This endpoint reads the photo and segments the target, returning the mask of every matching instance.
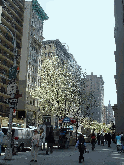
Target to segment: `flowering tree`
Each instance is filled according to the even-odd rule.
[[[74,82],[74,77],[71,72],[69,72],[68,68],[68,64],[65,60],[63,64],[58,57],[54,56],[55,57],[48,58],[44,60],[42,64],[42,68],[40,72],[41,80],[40,84],[40,88],[37,88],[33,94],[34,97],[36,97],[40,98],[40,102],[41,112],[43,112],[55,114],[59,116],[64,116],[69,114],[67,113],[73,113],[74,109],[75,111],[77,106],[78,108],[77,96],[78,90],[76,84],[75,80]]]

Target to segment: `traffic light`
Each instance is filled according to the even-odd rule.
[[[9,79],[11,80],[12,79],[16,79],[17,77],[17,71],[18,67],[16,66],[12,67],[9,69]]]

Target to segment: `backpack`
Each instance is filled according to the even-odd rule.
[[[95,139],[95,136],[90,137],[93,139]]]

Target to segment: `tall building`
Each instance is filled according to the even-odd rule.
[[[116,47],[115,55],[116,69],[116,75],[114,76],[116,85],[117,93],[117,106],[115,103],[113,107],[115,118],[115,122],[116,132],[119,132],[124,131],[123,122],[124,124],[124,108],[123,110],[124,104],[124,66],[123,68],[124,64],[124,41],[123,43],[124,37],[124,1],[122,0],[114,0],[114,12],[115,22],[114,35]]]
[[[43,36],[43,21],[48,19],[48,17],[40,5],[37,0],[33,0],[31,1],[27,1],[25,2],[24,21],[23,34],[22,43],[21,58],[20,65],[19,84],[19,88],[22,94],[22,98],[19,98],[18,107],[18,118],[24,117],[25,118],[26,116],[26,122],[32,124],[36,123],[36,121],[35,120],[40,107],[39,108],[39,103],[40,99],[38,97],[34,96],[35,89],[38,89],[40,85],[39,83],[40,79],[39,73],[38,72],[41,68],[41,51]]]
[[[103,111],[103,123],[107,124],[107,106],[104,106]]]
[[[8,117],[10,112],[8,104],[3,101],[11,96],[8,96],[7,93],[7,86],[9,82],[8,76],[9,74],[9,69],[13,66],[14,60],[14,50],[13,39],[12,35],[13,33],[14,37],[16,32],[16,41],[17,59],[17,66],[20,66],[21,49],[22,45],[23,26],[24,9],[24,5],[25,1],[23,0],[5,0],[2,7],[1,21],[2,25],[0,23],[0,115],[6,117],[4,116]],[[17,76],[17,80],[16,82],[18,85],[19,81],[19,76]]]
[[[104,82],[102,77],[100,74],[100,77],[97,77],[97,75],[93,75],[93,72],[91,72],[91,75],[86,75],[86,79],[87,79],[86,83],[85,90],[86,93],[90,93],[91,100],[90,97],[87,102],[90,106],[87,107],[89,111],[90,114],[93,114],[89,116],[91,117],[95,120],[96,120],[100,123],[104,122],[103,121],[103,116],[104,100]]]
[[[113,114],[113,110],[111,104],[110,105],[110,101],[109,99],[109,103],[107,107],[107,112],[108,110],[107,117],[107,124],[110,124],[112,120],[115,124],[115,119]]]

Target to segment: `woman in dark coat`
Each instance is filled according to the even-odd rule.
[[[109,134],[105,133],[105,137],[106,145],[108,140],[108,135]]]
[[[100,145],[100,133],[97,133],[97,137],[98,145]]]
[[[107,136],[108,142],[108,147],[110,147],[111,141],[111,136],[109,132],[108,134],[108,138]]]

